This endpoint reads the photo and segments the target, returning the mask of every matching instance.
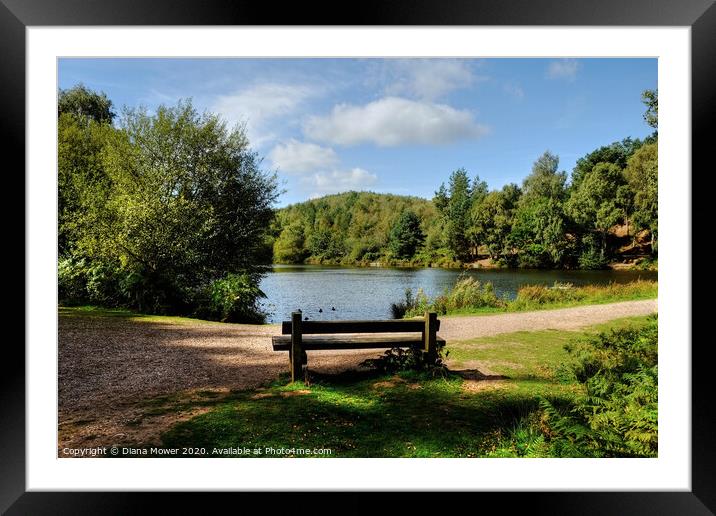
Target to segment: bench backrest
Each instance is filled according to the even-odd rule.
[[[402,333],[423,332],[426,328],[424,319],[408,319],[404,320],[367,320],[359,321],[345,320],[323,321],[300,321],[300,330],[301,334],[330,334],[353,333]],[[292,334],[292,321],[282,321],[282,334],[287,335]],[[436,325],[435,330],[439,330],[440,320],[435,320]]]

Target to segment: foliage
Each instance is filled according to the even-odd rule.
[[[657,297],[658,291],[657,281],[638,280],[627,283],[611,283],[604,285],[589,285],[577,287],[569,283],[555,282],[552,286],[538,285],[524,285],[519,288],[515,299],[511,300],[502,299],[497,296],[491,283],[482,283],[470,275],[458,280],[453,288],[431,299],[420,289],[414,294],[410,289],[406,289],[405,299],[390,305],[394,316],[410,317],[423,315],[425,311],[434,311],[441,314],[481,312],[485,310],[494,311],[516,311],[535,310],[552,307],[603,303],[624,300],[649,299]]]
[[[436,193],[433,202],[444,220],[445,226],[447,247],[458,260],[465,260],[474,256],[475,252],[469,237],[471,207],[477,202],[481,201],[487,193],[487,184],[478,177],[471,181],[466,170],[462,168],[451,173],[447,189],[443,183]]]
[[[285,228],[276,239],[273,245],[273,260],[278,263],[301,263],[308,255],[308,251],[305,247],[305,236],[303,227],[299,224],[294,223]]]
[[[265,314],[259,309],[258,302],[260,298],[265,298],[265,294],[258,288],[258,279],[245,274],[228,274],[223,278],[214,281],[202,292],[198,306],[193,315],[198,318],[228,322],[240,322],[261,324],[265,322]]]
[[[516,209],[522,192],[516,184],[509,184],[504,186],[502,190],[489,192],[480,203],[474,203],[472,211],[472,228],[471,237],[475,245],[485,245],[491,258],[496,261],[502,259],[510,261],[512,257],[512,252],[510,236],[514,223]]]
[[[546,151],[534,163],[530,174],[524,179],[522,188],[523,192],[522,203],[528,203],[534,200],[543,199],[550,199],[556,201],[563,201],[566,194],[566,190],[565,186],[567,177],[566,172],[558,172],[559,160],[558,156]]]
[[[391,315],[395,319],[401,319],[405,316],[408,311],[413,311],[416,307],[417,299],[413,294],[411,288],[406,288],[404,295],[404,300],[395,303],[391,303],[390,308]]]
[[[390,233],[389,248],[396,257],[400,259],[411,259],[423,243],[425,237],[421,228],[421,222],[418,216],[412,211],[406,209],[397,220]]]
[[[629,158],[624,174],[629,185],[634,193],[634,212],[633,217],[638,227],[649,229],[651,236],[652,250],[656,252],[658,229],[658,143],[651,143],[643,146]]]
[[[142,110],[125,109],[117,128],[88,116],[84,121],[75,114],[61,113],[59,121],[60,223],[60,255],[69,260],[60,264],[61,292],[70,303],[88,301],[129,307],[152,313],[191,313],[205,305],[206,292],[214,287],[227,289],[236,299],[231,307],[215,298],[210,313],[222,318],[248,317],[254,321],[254,296],[269,225],[274,216],[273,204],[277,196],[276,177],[261,171],[259,158],[250,148],[242,127],[231,129],[216,115],[198,113],[189,102],[180,102],[174,107],[161,106],[151,115]],[[252,281],[253,288],[240,282]]]
[[[620,258],[621,254],[647,253],[635,239],[638,233],[648,229],[652,239],[651,256],[657,257],[657,137],[655,133],[642,140],[628,137],[596,149],[577,160],[568,183],[566,171],[559,171],[559,156],[547,151],[537,158],[521,186],[509,184],[498,190],[489,190],[486,183],[463,168],[452,171],[447,182],[440,185],[431,201],[410,197],[364,192],[349,192],[311,200],[279,210],[273,233],[274,262],[283,263],[318,263],[337,264],[462,267],[489,257],[492,264],[532,268],[568,268],[599,269]],[[656,104],[646,102],[648,111]]]
[[[514,222],[508,239],[510,246],[516,249],[516,259],[519,266],[529,268],[545,268],[561,266],[569,245],[566,218],[561,201],[551,198],[541,197],[529,202],[521,202],[515,214]]]
[[[649,126],[655,129],[658,129],[658,90],[645,90],[642,94],[642,102],[646,105],[647,109],[644,115],[644,119]]]
[[[367,359],[362,362],[360,366],[375,370],[382,374],[392,374],[405,371],[421,371],[426,372],[433,376],[445,376],[449,373],[445,362],[449,353],[440,346],[437,351],[437,356],[433,359],[429,359],[429,355],[421,349],[415,348],[403,349],[405,348],[393,348],[386,351],[381,357]]]
[[[416,260],[430,261],[430,252],[442,244],[435,242],[435,234],[439,237],[438,222],[435,208],[430,201],[418,198],[368,192],[347,192],[342,194],[331,195],[288,206],[278,211],[273,229],[275,237],[274,250],[274,262],[279,263],[301,263],[366,264],[377,261],[387,264],[397,258],[394,253],[397,238],[396,227],[401,217],[411,217],[410,230],[401,230],[407,254],[415,244],[416,254],[411,257]],[[421,234],[427,234],[426,241],[432,239],[432,247],[423,254],[419,244]],[[399,258],[407,261],[411,258]]]
[[[82,120],[88,119],[98,123],[111,123],[117,114],[113,110],[112,100],[108,99],[104,92],[98,93],[88,89],[83,84],[79,84],[71,88],[59,91],[58,100],[58,117],[64,114],[68,114]]]
[[[58,252],[61,257],[67,257],[75,247],[77,225],[89,204],[101,202],[105,198],[110,185],[103,160],[103,152],[108,141],[113,136],[114,128],[107,123],[97,121],[93,118],[81,118],[73,113],[61,113],[58,119]]]
[[[609,230],[624,219],[629,198],[629,195],[622,193],[626,184],[622,171],[616,164],[599,163],[586,175],[577,188],[573,189],[566,205],[566,211],[576,223],[585,229],[583,243],[589,242],[584,251],[585,257],[580,257],[580,265],[584,268],[597,268],[605,263],[607,258],[607,235]],[[599,248],[599,257],[595,256],[595,247]]]
[[[578,188],[582,181],[597,164],[604,163],[613,164],[617,166],[622,170],[626,167],[628,159],[645,143],[639,139],[626,138],[622,140],[599,148],[578,159],[576,164],[572,172],[570,189],[574,189]]]
[[[505,302],[498,298],[490,282],[483,283],[471,276],[467,276],[459,278],[452,289],[447,290],[441,295],[431,300],[419,289],[411,304],[405,303],[408,307],[405,316],[409,317],[423,314],[427,311],[434,311],[441,315],[457,311],[466,311],[479,309],[487,307],[498,308],[506,306]]]
[[[658,408],[658,372],[657,359],[658,325],[655,315],[647,326],[640,328],[623,328],[599,334],[566,346],[573,360],[570,365],[575,379],[585,387],[586,396],[575,403],[565,406],[556,405],[545,398],[542,403],[552,439],[556,442],[555,451],[561,455],[574,456],[576,450],[582,456],[613,457],[656,457],[658,449]]]
[[[515,299],[508,304],[508,309],[514,311],[535,309],[551,305],[591,304],[609,302],[620,300],[653,298],[657,296],[657,285],[656,281],[638,280],[627,283],[611,283],[604,285],[589,285],[576,287],[569,283],[562,283],[556,282],[550,287],[542,285],[526,285],[519,288]]]

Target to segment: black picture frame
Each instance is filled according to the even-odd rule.
[[[590,0],[454,0],[450,2],[433,0],[364,1],[352,9],[341,3],[287,3],[278,8],[272,3],[243,1],[155,0],[150,2],[73,0],[0,0],[0,132],[5,148],[5,164],[11,156],[15,165],[4,170],[25,170],[25,30],[28,26],[191,25],[504,25],[597,26],[691,26],[692,62],[692,170],[710,171],[714,167],[707,160],[716,96],[716,7],[713,0],[609,0],[597,2]],[[707,341],[692,347],[692,490],[688,492],[578,492],[480,493],[480,507],[489,501],[521,506],[535,514],[712,514],[716,509],[716,485],[712,431],[710,365]],[[181,513],[190,512],[194,504],[209,513],[207,502],[189,498],[187,493],[73,493],[25,492],[25,354],[17,338],[6,338],[0,394],[0,510],[12,514],[130,514],[149,507],[149,498],[159,497],[164,514],[173,506],[181,507]],[[370,507],[369,494],[352,494],[340,503],[354,509]],[[15,174],[19,189],[25,192],[23,174]],[[693,302],[692,322],[699,322],[697,304]],[[212,502],[229,495],[210,494]],[[417,500],[425,507],[427,497],[419,496]],[[311,502],[311,513],[322,510]],[[281,497],[270,503],[277,508]],[[23,271],[26,257],[23,250]]]

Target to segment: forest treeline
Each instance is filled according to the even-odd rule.
[[[432,199],[354,191],[325,197],[275,210],[280,191],[275,173],[265,170],[241,126],[230,128],[218,115],[198,112],[188,100],[151,111],[130,107],[117,114],[107,96],[79,85],[58,93],[58,295],[61,303],[127,307],[147,313],[174,314],[229,321],[262,322],[264,315],[259,308],[260,278],[270,263],[413,264],[456,266],[487,256],[499,264],[527,267],[603,267],[625,246],[657,256],[657,132],[644,140],[628,138],[600,148],[580,159],[569,177],[559,169],[558,157],[545,151],[522,184],[491,191],[485,183],[462,168],[453,172],[447,184],[440,185]],[[656,130],[657,93],[648,91],[642,96],[647,106],[645,119]],[[613,228],[625,227],[626,244]]]
[[[645,120],[656,131],[644,140],[628,138],[598,148],[579,159],[570,174],[559,170],[559,157],[547,151],[536,160],[521,185],[509,184],[498,190],[490,190],[486,183],[462,168],[452,172],[448,182],[438,187],[432,200],[366,192],[351,192],[328,196],[292,205],[278,211],[269,236],[275,263],[296,263],[360,264],[458,266],[489,257],[494,265],[540,268],[603,268],[610,262],[625,256],[645,256],[650,260],[656,259],[658,248],[658,165],[657,92],[647,91],[641,96],[646,105]]]

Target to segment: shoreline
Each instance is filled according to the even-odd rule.
[[[423,263],[408,264],[403,263],[367,262],[357,262],[349,263],[328,261],[320,263],[274,263],[261,265],[269,269],[276,266],[285,267],[300,267],[304,266],[317,267],[329,267],[394,269],[422,269],[469,270],[514,271],[568,271],[572,272],[579,271],[587,272],[594,271],[627,271],[658,272],[658,267],[643,268],[632,262],[610,262],[605,268],[597,269],[569,268],[538,268],[512,267],[493,264],[485,264],[485,259],[480,261],[451,266],[434,263],[427,264]]]

